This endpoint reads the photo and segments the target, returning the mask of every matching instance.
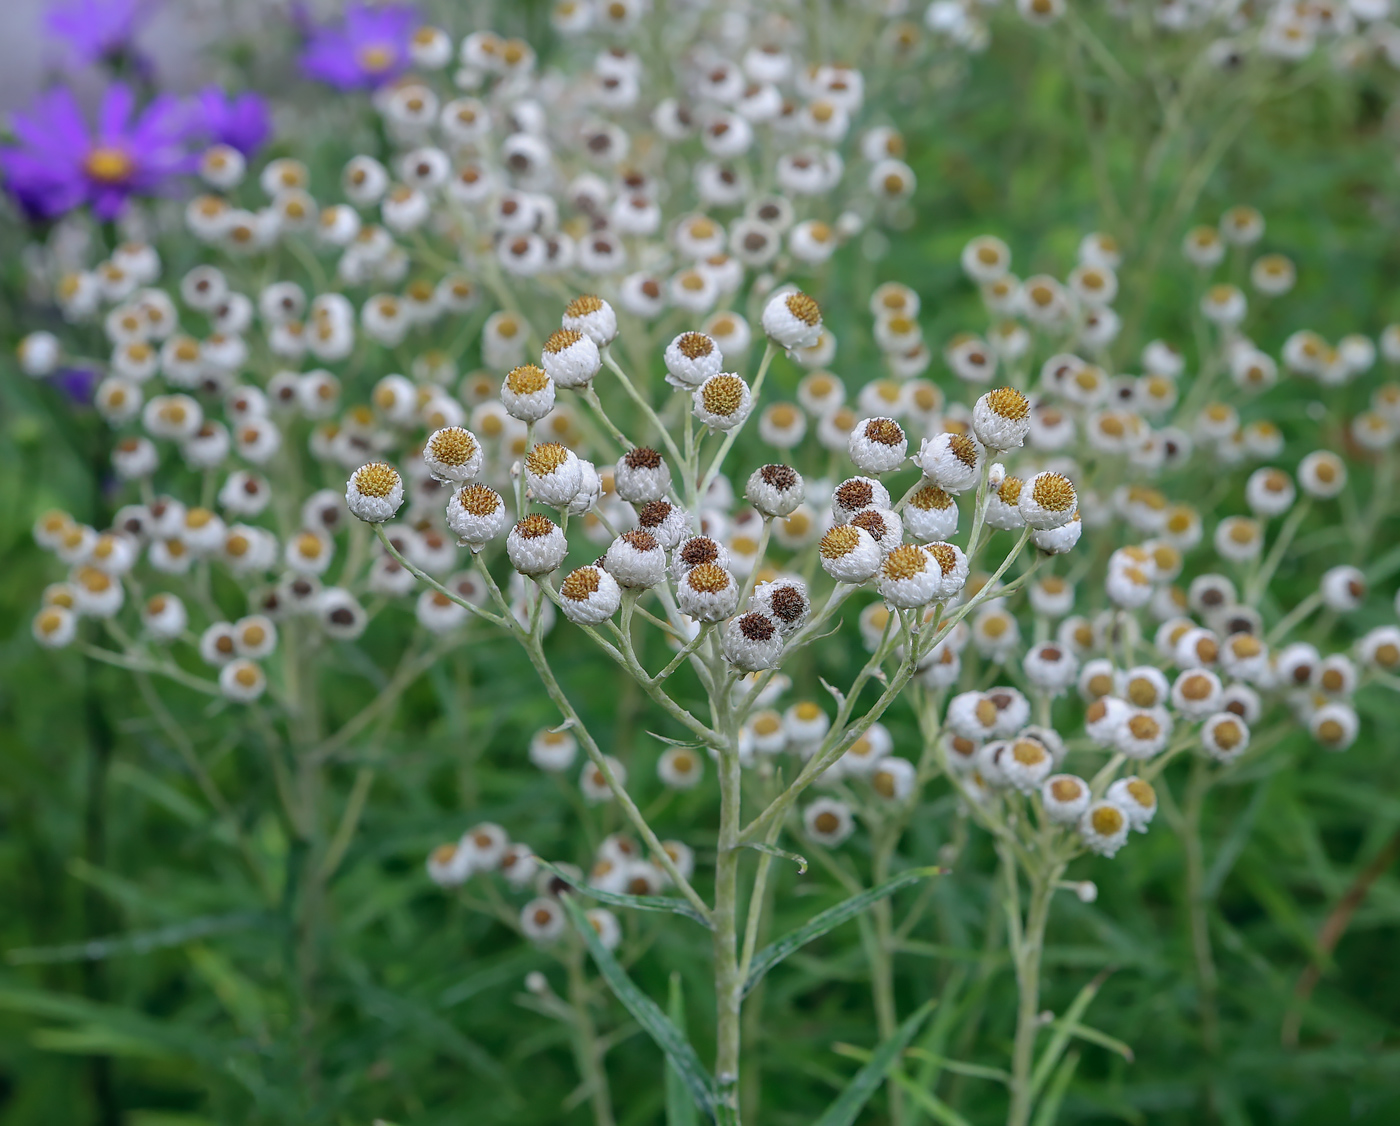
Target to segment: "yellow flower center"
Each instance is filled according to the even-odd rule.
[[[135,170],[135,162],[124,150],[110,146],[98,146],[91,151],[84,162],[85,171],[90,178],[104,184],[115,184],[124,182],[132,176]]]

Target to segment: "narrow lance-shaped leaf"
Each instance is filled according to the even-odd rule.
[[[1057,1062],[1073,1035],[1072,1029],[1076,1026],[1101,987],[1113,970],[1107,969],[1097,975],[1083,987],[1063,1016],[1056,1021],[1055,1032],[1032,1073],[1031,1088],[1033,1095],[1039,1093],[1051,1076]]]
[[[687,917],[711,930],[710,923],[686,901],[677,897],[659,896],[638,896],[609,892],[585,884],[580,879],[555,865],[536,857],[537,864],[585,896],[610,905],[638,910],[669,912]]]
[[[943,874],[947,871],[937,866],[911,869],[862,892],[816,915],[808,922],[759,951],[753,959],[744,988],[744,995],[748,994],[771,968],[805,945],[844,922],[856,917],[876,902],[923,879]]]
[[[891,1037],[879,1046],[866,1064],[862,1066],[846,1087],[816,1122],[814,1126],[851,1126],[865,1104],[897,1062],[935,1006],[937,1000],[931,999],[905,1020]]]
[[[666,1116],[667,1126],[697,1126],[696,1105],[688,1089],[684,1078],[668,1057],[665,1074]],[[671,1021],[678,1030],[684,1031],[686,1023],[684,997],[681,977],[677,971],[670,975],[668,1012]]]
[[[692,1046],[665,1013],[632,982],[627,973],[603,944],[583,910],[570,894],[562,897],[564,906],[600,972],[622,1004],[663,1050],[669,1065],[674,1067],[697,1105],[710,1116],[714,1116],[715,1095],[711,1079]]]

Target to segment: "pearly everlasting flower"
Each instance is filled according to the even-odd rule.
[[[726,660],[741,672],[752,672],[776,667],[782,658],[783,642],[781,631],[773,620],[760,612],[750,612],[731,620],[725,629],[722,640],[722,650]]]
[[[846,523],[858,513],[870,508],[891,509],[891,500],[889,492],[880,482],[868,477],[853,477],[844,481],[833,490],[831,501],[833,519],[838,523]]]
[[[945,542],[932,542],[922,546],[922,550],[929,554],[938,565],[942,578],[936,583],[933,598],[939,601],[946,601],[957,596],[962,591],[969,574],[969,561],[961,549],[953,544]]]
[[[1327,750],[1340,751],[1348,749],[1355,739],[1359,728],[1359,721],[1355,711],[1350,705],[1339,702],[1331,702],[1317,709],[1308,720],[1309,733]]]
[[[671,487],[670,469],[657,451],[649,447],[636,447],[623,455],[614,466],[614,480],[617,493],[620,498],[631,503],[644,503],[665,498]]]
[[[948,493],[956,495],[974,486],[977,482],[985,454],[983,447],[969,435],[944,432],[924,441],[918,454],[912,459],[931,482]]]
[[[753,407],[752,393],[747,383],[737,375],[730,373],[720,373],[705,380],[692,394],[693,412],[696,418],[713,430],[728,431],[742,424],[751,412]]]
[[[799,291],[791,290],[774,295],[765,306],[761,319],[762,327],[770,339],[781,347],[790,350],[815,344],[819,337],[822,323],[820,308],[814,299]]]
[[[885,556],[877,576],[877,588],[884,599],[893,606],[904,608],[923,606],[933,599],[943,586],[943,575],[941,565],[930,553],[915,545],[901,545]]]
[[[463,483],[473,480],[480,474],[484,461],[484,454],[481,446],[475,435],[459,426],[450,426],[435,431],[423,446],[423,459],[431,475],[436,479],[445,483]]]
[[[802,504],[805,496],[805,488],[802,476],[788,465],[771,464],[760,467],[751,474],[746,485],[745,496],[759,512],[768,517],[787,517]]]
[[[823,535],[819,548],[822,568],[836,581],[860,585],[874,577],[880,567],[883,557],[879,544],[864,528],[848,524],[834,526]]]
[[[1130,826],[1129,816],[1118,804],[1104,799],[1090,805],[1081,816],[1078,826],[1080,835],[1089,850],[1101,856],[1112,857],[1126,842]]]
[[[567,544],[560,528],[542,514],[534,513],[523,518],[512,528],[507,538],[507,554],[512,566],[521,574],[531,576],[546,574],[560,566],[567,551]]]
[[[454,491],[447,505],[446,520],[449,529],[457,536],[460,543],[477,549],[498,536],[505,528],[507,513],[503,500],[495,491],[481,484],[473,483]]]
[[[524,469],[528,489],[536,502],[554,508],[567,507],[578,492],[581,481],[581,470],[578,458],[570,449],[559,443],[543,443],[532,448],[524,460]]]
[[[511,417],[527,422],[538,422],[554,409],[556,397],[554,381],[541,369],[531,363],[511,369],[500,388],[501,399]]]
[[[668,382],[677,387],[695,388],[720,372],[724,357],[719,346],[710,336],[697,332],[686,332],[675,337],[665,349],[664,356]]]
[[[1048,819],[1055,824],[1067,825],[1077,823],[1089,806],[1091,794],[1088,784],[1081,778],[1068,774],[1056,774],[1045,779],[1040,788],[1042,806]]]
[[[620,608],[622,593],[617,580],[604,568],[593,565],[572,570],[560,585],[560,605],[566,617],[578,624],[595,625],[611,617]]]
[[[811,609],[811,601],[804,582],[799,579],[781,578],[768,582],[760,582],[754,589],[749,601],[749,609],[763,613],[774,621],[785,636],[800,628],[806,621]]]
[[[545,342],[542,354],[542,367],[558,387],[578,389],[587,385],[598,373],[601,368],[601,358],[598,345],[592,338],[581,332],[570,329],[560,329],[553,333]]]
[[[909,496],[901,514],[906,531],[918,539],[927,540],[945,540],[957,531],[959,513],[955,499],[937,485],[925,483]]]
[[[1251,732],[1244,719],[1230,711],[1221,711],[1208,717],[1202,725],[1200,734],[1202,745],[1215,761],[1222,763],[1232,762],[1248,749]]]
[[[1347,486],[1347,471],[1343,460],[1330,451],[1320,450],[1306,455],[1298,466],[1298,484],[1308,496],[1320,499],[1329,499],[1336,496]]]
[[[1141,833],[1145,833],[1156,811],[1157,801],[1152,785],[1135,775],[1118,779],[1110,785],[1105,795],[1106,799],[1121,808],[1128,819],[1131,828]]]
[[[650,533],[640,530],[623,533],[612,541],[604,557],[602,566],[624,587],[645,589],[656,585],[665,578],[667,561],[664,548]]]
[[[373,523],[381,523],[392,518],[402,504],[404,493],[402,479],[396,470],[382,462],[371,462],[352,473],[346,487],[345,499],[351,514],[359,519]]]
[[[845,803],[832,799],[822,798],[811,803],[803,811],[803,830],[815,841],[827,847],[835,847],[844,842],[854,831],[854,818]]]
[[[730,572],[715,563],[703,563],[686,571],[677,581],[677,601],[683,613],[699,621],[706,622],[721,621],[731,616],[737,607],[740,593],[738,585]]]
[[[1002,387],[986,393],[979,398],[974,407],[972,425],[978,440],[989,449],[1000,451],[1014,449],[1022,445],[1030,428],[1030,404],[1023,394],[1010,387]]]
[[[861,421],[852,429],[848,442],[848,451],[853,462],[863,473],[885,473],[900,468],[906,459],[908,442],[903,429],[893,418],[878,417]]]
[[[1017,502],[1019,512],[1026,525],[1034,530],[1042,532],[1064,527],[1072,521],[1077,511],[1078,499],[1072,483],[1060,473],[1040,472],[1022,485]]]
[[[1083,527],[1077,509],[1068,523],[1052,529],[1033,531],[1031,540],[1035,547],[1048,554],[1062,554],[1072,550],[1082,534]]]
[[[608,303],[595,295],[585,295],[573,299],[566,308],[563,318],[563,329],[582,333],[587,336],[600,348],[606,346],[618,335],[617,315]]]

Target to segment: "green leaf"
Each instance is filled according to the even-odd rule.
[[[585,884],[577,877],[548,862],[536,857],[538,864],[585,896],[610,905],[639,910],[675,913],[691,919],[712,930],[711,925],[690,903],[677,897],[659,896],[636,896],[605,891]]]
[[[691,1097],[684,1078],[668,1057],[665,1076],[666,1116],[666,1126],[696,1126],[697,1119],[695,1102]],[[678,1030],[684,1030],[686,1023],[684,998],[681,975],[674,971],[670,974],[668,1014],[671,1021]]]
[[[1130,1063],[1134,1062],[1135,1056],[1131,1047],[1126,1043],[1090,1026],[1077,1022],[1069,1023],[1063,1020],[1052,1021],[1052,1027],[1066,1031],[1073,1037],[1096,1044],[1114,1052]]]
[[[754,956],[744,988],[744,995],[748,994],[771,968],[805,945],[836,927],[860,914],[876,902],[925,878],[945,874],[947,869],[934,866],[908,870],[876,886],[859,893],[815,916],[807,923],[765,947]]]
[[[40,1050],[63,1054],[86,1055],[106,1055],[131,1058],[178,1060],[183,1058],[181,1054],[173,1051],[169,1047],[144,1038],[99,1025],[84,1025],[73,1028],[45,1028],[34,1031],[30,1038],[33,1045]]]
[[[905,1020],[894,1034],[876,1049],[869,1061],[858,1071],[838,1097],[816,1122],[815,1126],[851,1126],[862,1108],[893,1067],[934,1008],[937,1000],[931,999]]]
[[[772,856],[794,862],[798,867],[798,875],[805,875],[809,867],[806,859],[798,854],[780,849],[762,842],[750,842],[743,846]]]
[[[1034,1069],[1031,1080],[1032,1095],[1037,1094],[1050,1078],[1053,1069],[1074,1034],[1071,1030],[1076,1026],[1101,987],[1113,970],[1109,968],[1101,972],[1083,987],[1063,1016],[1055,1022],[1055,1033]]]
[[[1068,1054],[1062,1062],[1038,1107],[1032,1126],[1053,1126],[1058,1115],[1060,1105],[1078,1064],[1080,1056],[1077,1051]]]
[[[901,1071],[896,1071],[892,1074],[894,1079],[916,1104],[932,1117],[946,1126],[972,1126],[966,1119],[955,1110]]]
[[[694,1102],[711,1117],[715,1116],[716,1098],[712,1080],[687,1039],[665,1013],[632,982],[627,973],[603,944],[583,910],[571,895],[561,897],[564,906],[599,970],[620,1002],[657,1043],[688,1089]]]
[[[96,961],[123,954],[143,954],[151,951],[180,945],[207,937],[260,926],[269,927],[277,923],[273,917],[260,913],[238,913],[229,915],[207,916],[153,930],[131,933],[48,947],[18,948],[6,952],[6,959],[12,964],[52,963],[78,961]]]

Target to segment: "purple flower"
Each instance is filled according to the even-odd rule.
[[[357,2],[347,7],[343,24],[315,29],[300,61],[307,76],[341,89],[375,88],[399,76],[409,64],[411,38],[419,23],[415,9],[406,5],[372,6]]]
[[[44,20],[50,34],[66,42],[80,63],[89,64],[101,61],[112,61],[134,53],[133,40],[154,7],[150,0],[69,0],[51,9]]]
[[[203,116],[204,132],[211,143],[228,145],[250,158],[266,141],[271,131],[268,103],[259,95],[248,91],[232,97],[216,86],[210,86],[199,95],[199,105]]]
[[[189,147],[199,132],[200,122],[189,106],[169,95],[159,96],[137,115],[134,92],[124,83],[114,83],[105,92],[94,131],[85,121],[71,90],[62,86],[43,93],[27,112],[14,114],[11,127],[18,144],[0,147],[0,167],[8,190],[31,217],[48,219],[89,203],[98,217],[105,220],[119,215],[129,196],[161,194],[169,190],[175,177],[194,171],[197,159]]]
[[[50,376],[50,380],[73,404],[88,405],[93,401],[94,393],[98,380],[97,374],[92,370],[84,368],[63,368]]]

